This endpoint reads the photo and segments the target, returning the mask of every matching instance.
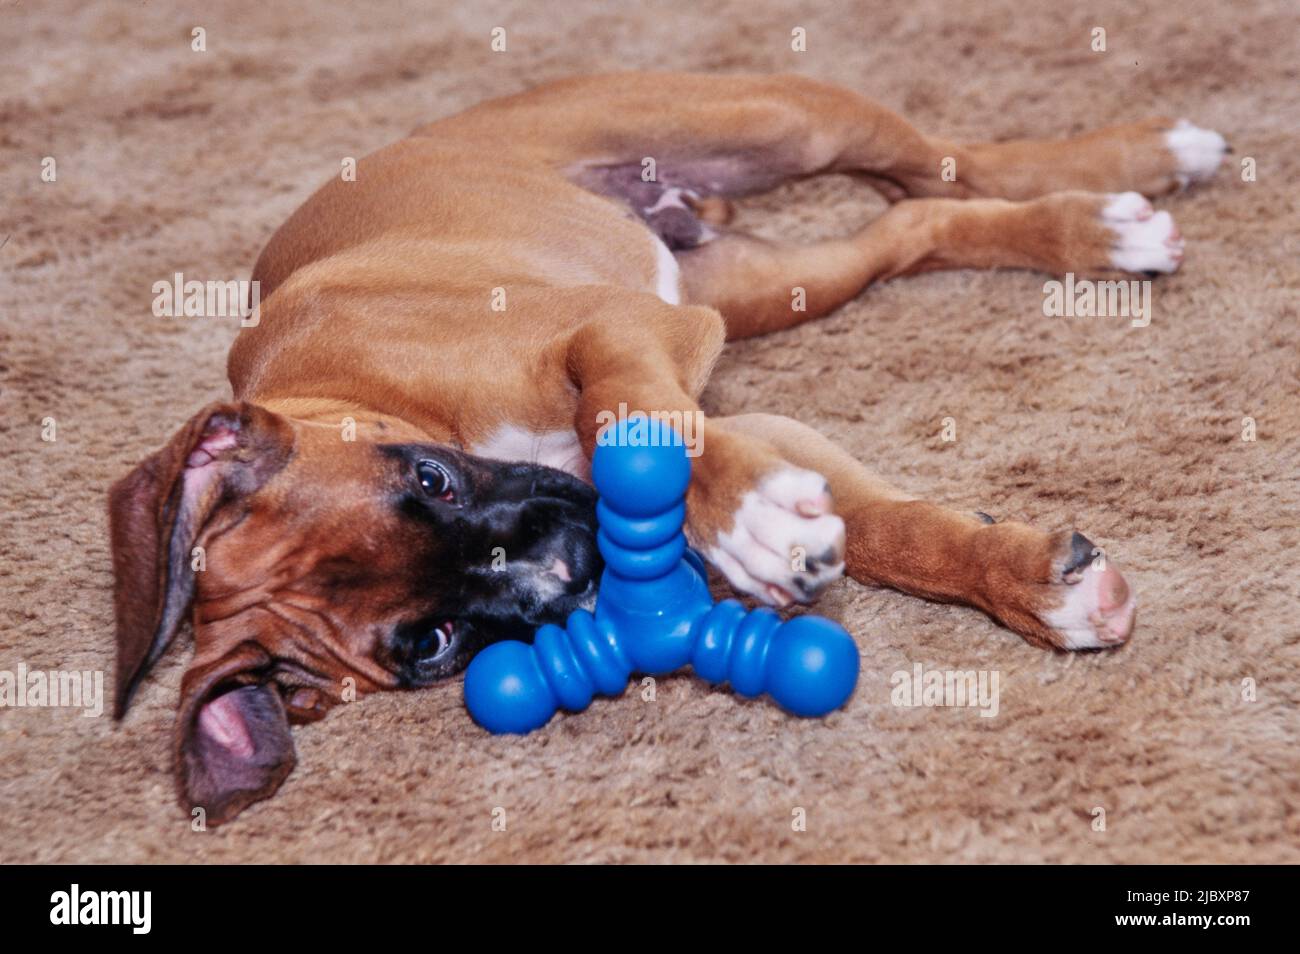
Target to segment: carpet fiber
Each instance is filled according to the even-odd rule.
[[[1151,326],[1133,329],[1126,318],[1044,318],[1042,276],[1019,272],[938,274],[880,285],[824,321],[728,349],[705,401],[708,412],[786,412],[822,429],[903,488],[961,508],[1085,531],[1125,569],[1141,598],[1136,636],[1123,651],[1075,656],[1039,652],[975,612],[838,582],[819,606],[857,636],[864,672],[851,706],[823,721],[799,721],[684,677],[660,679],[652,702],[632,691],[525,738],[487,738],[463,713],[458,679],[424,692],[366,697],[295,733],[300,763],[278,795],[221,829],[195,833],[174,799],[169,739],[189,638],[183,636],[146,682],[123,724],[61,708],[0,708],[0,861],[786,861],[1018,862],[1300,861],[1300,630],[1295,559],[1300,508],[1297,214],[1300,108],[1294,5],[1287,3],[1108,3],[1103,14],[1056,3],[913,0],[790,6],[771,0],[708,3],[402,3],[297,5],[264,2],[86,3],[0,1],[0,191],[6,198],[0,232],[0,501],[0,668],[111,670],[113,653],[105,489],[206,402],[227,396],[224,357],[237,329],[231,319],[155,318],[152,285],[175,274],[242,279],[279,223],[349,156],[362,156],[435,117],[565,74],[627,68],[798,72],[863,90],[926,129],[961,139],[1053,136],[1162,113],[1224,132],[1237,149],[1213,184],[1164,200],[1189,242],[1183,271],[1154,283]],[[825,178],[745,202],[740,224],[770,235],[811,238],[851,230],[884,207],[875,194],[846,180]],[[891,705],[891,674],[924,668],[997,672],[999,712]],[[1090,49],[1093,27],[1106,29],[1107,52]],[[41,181],[43,157],[56,159],[57,181]],[[794,28],[807,30],[807,52],[791,51]],[[206,52],[191,50],[193,27],[205,28]],[[489,47],[496,26],[506,28],[506,52]],[[958,440],[939,437],[950,416]]]

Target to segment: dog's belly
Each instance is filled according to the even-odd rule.
[[[481,145],[415,137],[395,143],[361,160],[356,182],[330,181],[314,194],[284,223],[264,248],[254,269],[264,305],[279,286],[314,262],[329,260],[330,284],[338,284],[338,273],[352,265],[363,273],[350,281],[410,285],[423,279],[435,287],[461,284],[482,274],[495,286],[523,280],[566,286],[599,284],[662,292],[668,285],[676,295],[677,283],[664,278],[665,262],[677,265],[655,233],[623,203],[573,184],[555,169],[509,152],[483,153]]]
[[[590,480],[590,467],[575,431],[561,429],[542,432],[533,431],[511,424],[504,424],[482,441],[473,444],[467,449],[475,455],[495,460],[537,463],[567,472],[584,480]]]

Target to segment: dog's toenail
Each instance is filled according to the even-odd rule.
[[[780,587],[774,584],[767,585],[767,593],[780,608],[784,608],[790,605],[793,601],[793,597]]]
[[[1094,559],[1096,547],[1089,539],[1080,533],[1073,532],[1070,543],[1070,552],[1062,573],[1067,577],[1080,574]]]
[[[832,506],[832,501],[829,493],[824,489],[820,496],[813,498],[807,498],[796,503],[796,511],[801,515],[807,517],[814,517],[821,516],[829,512]]]
[[[984,512],[980,511],[976,511],[975,516],[987,525],[992,525],[996,523],[995,518]]]
[[[799,591],[801,601],[808,602],[814,599],[818,593],[820,589],[815,578],[808,576],[798,576],[793,578],[792,582]]]

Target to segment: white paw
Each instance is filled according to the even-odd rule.
[[[1042,620],[1059,635],[1061,648],[1072,650],[1104,648],[1118,646],[1127,640],[1132,631],[1136,605],[1135,595],[1118,571],[1103,564],[1099,566],[1087,565],[1078,572],[1077,577],[1067,576],[1063,603],[1060,608],[1042,614]]]
[[[1191,183],[1210,178],[1218,168],[1227,152],[1228,146],[1223,136],[1216,132],[1198,127],[1184,119],[1180,119],[1165,135],[1166,144],[1175,157],[1177,168],[1176,177],[1180,187],[1185,187]]]
[[[1178,269],[1184,255],[1183,240],[1170,214],[1165,211],[1156,212],[1149,201],[1136,191],[1112,194],[1102,211],[1102,222],[1116,235],[1111,250],[1111,263],[1114,268],[1130,272],[1157,272],[1170,273]]]
[[[772,605],[785,606],[793,600],[809,602],[844,571],[845,528],[842,519],[831,512],[832,503],[824,477],[811,471],[789,467],[770,474],[743,497],[730,532],[720,534],[716,544],[704,554],[737,589]]]

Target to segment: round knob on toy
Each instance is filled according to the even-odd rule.
[[[578,610],[570,614],[564,629],[547,623],[538,629],[531,645],[511,640],[488,645],[472,660],[467,670],[464,685],[465,703],[475,721],[493,733],[526,733],[543,726],[561,707],[574,712],[587,708],[596,693],[609,696],[623,692],[633,669],[614,634],[602,631],[590,612]]]
[[[679,433],[659,420],[638,414],[602,432],[593,456],[592,479],[600,495],[597,506],[598,546],[609,571],[625,579],[644,581],[666,576],[679,565],[687,544],[681,530],[685,517],[685,496],[692,468]]]
[[[683,439],[668,423],[643,415],[634,415],[601,433],[592,460],[592,479],[607,507],[615,513],[630,518],[651,517],[673,509],[684,498],[689,483],[691,469]]]
[[[801,716],[822,716],[840,708],[848,699],[856,684],[860,662],[857,646],[845,630],[829,619],[813,616],[800,616],[783,623],[774,634],[767,656],[768,692],[786,710]]]
[[[765,607],[748,612],[735,600],[726,600],[715,605],[699,622],[691,662],[698,675],[714,683],[728,682],[738,694],[751,698],[765,692],[790,713],[801,716],[822,716],[840,708],[853,692],[859,672],[859,656],[856,644],[841,626],[823,617],[801,616],[785,621]]]
[[[467,670],[464,687],[464,700],[474,720],[493,733],[527,733],[546,723],[558,708],[554,693],[547,684],[533,654],[533,647],[522,642],[510,640],[492,644],[480,651]]]

